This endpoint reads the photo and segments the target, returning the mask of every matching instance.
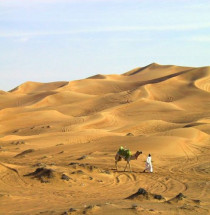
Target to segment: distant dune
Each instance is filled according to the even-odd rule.
[[[209,161],[210,151],[210,67],[195,68],[153,63],[147,66],[136,68],[121,75],[104,75],[100,74],[81,80],[46,83],[26,82],[8,92],[0,91],[0,215],[11,214],[143,214],[210,214],[210,182],[210,165]],[[128,148],[134,153],[138,150],[144,151],[137,160],[131,162],[132,172],[114,171],[114,156],[120,146]],[[125,199],[142,187],[151,193],[163,196],[164,201],[143,198]],[[148,153],[152,154],[154,173],[142,173]],[[184,198],[176,200],[178,193],[184,193]],[[122,161],[118,164],[121,171],[126,163]]]

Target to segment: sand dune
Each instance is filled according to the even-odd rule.
[[[55,90],[66,85],[67,84],[69,83],[67,82],[56,82],[46,83],[30,82],[31,81],[27,82],[17,87],[10,91],[12,93],[21,93],[25,94],[28,93],[32,93],[46,91]]]
[[[147,66],[136,68],[121,75],[105,75],[99,74],[82,80],[45,83],[27,82],[8,92],[0,91],[0,215],[12,214],[128,214],[210,214],[210,197],[209,193],[210,185],[210,165],[209,160],[210,150],[210,67],[193,68],[153,63]],[[134,154],[137,150],[144,151],[137,160],[131,161],[132,172],[128,171],[123,172],[126,162],[119,162],[119,171],[115,171],[114,160],[115,155],[120,145],[129,148]],[[152,154],[154,173],[142,173],[148,153]],[[142,196],[137,190],[145,189],[148,195]]]
[[[6,92],[2,90],[0,90],[0,95],[6,94]]]

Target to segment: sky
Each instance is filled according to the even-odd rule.
[[[134,68],[145,66],[154,62],[161,64],[168,64],[199,67],[204,66],[210,66],[210,0],[0,0],[0,89],[6,91],[10,90],[27,81],[45,82],[60,81],[69,81],[81,79],[97,74],[122,74]]]

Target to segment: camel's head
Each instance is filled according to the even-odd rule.
[[[136,154],[136,160],[141,153],[142,155],[142,151],[137,151]]]

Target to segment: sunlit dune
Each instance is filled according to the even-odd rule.
[[[126,214],[210,214],[210,164],[209,160],[210,152],[210,67],[195,68],[153,63],[147,66],[135,68],[121,75],[107,75],[99,74],[81,80],[46,83],[26,82],[8,92],[0,91],[0,215],[11,214],[23,215],[30,214]],[[130,161],[132,171],[123,171],[127,162],[123,161],[118,163],[118,172],[115,168],[114,158],[120,146],[130,149],[133,154],[138,150],[144,152],[135,160]],[[154,173],[143,173],[145,166],[145,160],[150,152],[154,169]]]

